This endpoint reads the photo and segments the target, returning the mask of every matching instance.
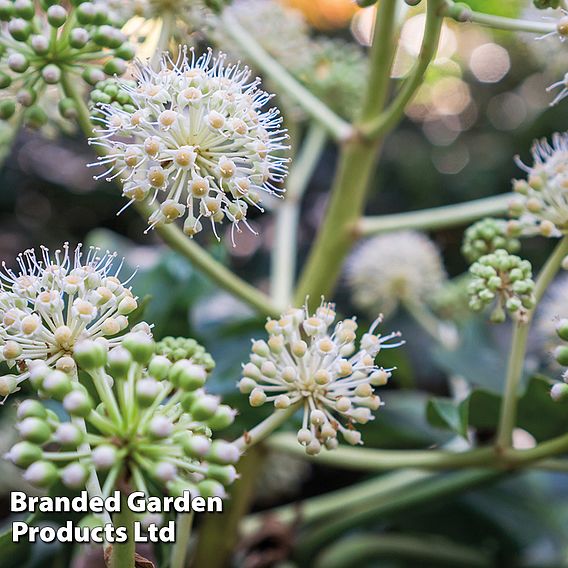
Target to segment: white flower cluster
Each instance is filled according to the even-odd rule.
[[[374,333],[381,320],[379,317],[362,337],[357,351],[356,342],[357,323],[354,318],[338,322],[331,330],[336,318],[334,304],[322,304],[312,316],[307,309],[291,309],[278,320],[269,320],[265,326],[270,336],[268,341],[254,341],[250,361],[243,368],[243,378],[238,382],[241,393],[248,394],[250,404],[255,407],[271,401],[277,409],[284,409],[299,403],[303,408],[303,422],[297,438],[310,456],[319,453],[323,444],[328,450],[338,446],[337,435],[339,431],[349,444],[361,444],[361,435],[355,428],[355,424],[365,424],[374,418],[372,413],[382,405],[381,399],[374,393],[374,387],[385,385],[392,371],[375,366],[375,359],[381,349],[399,347],[403,341],[390,342],[399,337],[399,332],[383,336]]]
[[[511,221],[508,228],[512,234],[540,234],[547,237],[557,237],[568,233],[568,133],[554,133],[551,144],[545,139],[535,141],[532,147],[533,164],[529,166],[525,164],[517,157],[516,161],[519,167],[527,173],[527,179],[514,180],[513,185],[515,191],[518,195],[510,205],[511,216],[518,217],[518,221]]]
[[[158,72],[139,62],[136,75],[137,84],[134,88],[125,82],[120,85],[130,96],[136,109],[133,113],[112,105],[100,105],[102,129],[99,136],[90,141],[106,148],[109,154],[97,162],[111,167],[99,177],[120,178],[123,184],[123,194],[132,202],[161,202],[149,219],[150,228],[185,217],[184,232],[191,237],[202,230],[202,220],[209,220],[216,235],[216,224],[228,219],[238,231],[241,222],[248,226],[247,217],[249,206],[260,208],[261,192],[279,194],[286,174],[286,159],[279,154],[284,148],[285,132],[280,129],[281,121],[277,108],[261,111],[272,96],[258,88],[259,80],[251,80],[248,68],[225,64],[225,56],[213,57],[211,50],[197,59],[192,51],[183,50],[176,63],[165,57]]]
[[[422,303],[431,298],[441,287],[446,277],[440,252],[434,243],[423,234],[411,231],[401,231],[375,237],[366,241],[355,250],[348,260],[346,268],[346,278],[352,292],[352,300],[356,306],[375,314],[380,312],[386,315],[393,313],[401,302]]]
[[[4,271],[0,273],[0,359],[22,373],[13,377],[3,377],[2,396],[6,396],[16,388],[17,384],[28,377],[30,361],[39,360],[66,372],[74,372],[75,364],[72,354],[75,345],[79,340],[103,338],[111,345],[119,341],[118,336],[129,327],[128,315],[137,308],[137,302],[128,285],[128,280],[122,282],[119,278],[122,264],[115,265],[116,253],[101,255],[98,248],[90,248],[85,254],[80,244],[72,252],[66,242],[62,249],[52,253],[43,246],[38,259],[34,250],[28,250],[17,257],[19,271],[14,271],[3,264]]]

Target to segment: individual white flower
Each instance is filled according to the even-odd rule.
[[[568,133],[554,133],[551,144],[545,139],[534,141],[532,148],[533,165],[528,166],[516,156],[516,163],[527,175],[526,179],[514,180],[513,187],[518,196],[510,205],[510,212],[512,216],[517,217],[518,221],[510,222],[509,227],[511,234],[540,234],[547,237],[557,237],[568,233]]]
[[[22,372],[17,378],[18,383],[28,378],[34,361],[40,360],[51,366],[68,372],[74,368],[72,353],[75,345],[79,340],[104,338],[109,346],[117,343],[121,335],[129,326],[128,317],[137,307],[137,302],[128,285],[129,280],[120,280],[121,263],[115,265],[116,253],[101,254],[98,248],[91,248],[85,253],[80,243],[73,252],[65,242],[62,249],[52,253],[43,246],[38,257],[32,248],[17,256],[18,270],[12,270],[2,263],[3,270],[0,274],[0,360]]]
[[[241,393],[248,394],[250,405],[257,407],[269,402],[280,410],[300,402],[303,408],[303,422],[298,434],[298,440],[310,455],[318,454],[323,443],[328,449],[334,449],[338,444],[337,435],[339,431],[349,444],[361,444],[361,436],[354,425],[366,423],[374,418],[372,411],[378,410],[382,404],[381,400],[374,392],[374,387],[385,385],[393,369],[384,369],[375,365],[375,359],[381,349],[401,346],[403,341],[391,341],[400,337],[399,332],[383,336],[374,332],[383,319],[379,317],[362,337],[357,351],[356,342],[357,324],[355,318],[343,320],[334,325],[336,314],[333,304],[322,304],[312,316],[307,309],[290,309],[278,320],[268,320],[266,327],[269,337],[268,341],[254,341],[250,361],[243,368],[243,378],[238,382]]]
[[[373,237],[361,244],[349,257],[346,267],[346,279],[352,293],[352,298],[355,305],[372,313],[382,312],[387,315],[393,313],[401,302],[424,303],[439,289],[446,279],[446,275],[440,253],[435,244],[423,234],[411,231],[401,231]]]
[[[238,231],[241,222],[248,226],[247,217],[249,207],[260,208],[261,192],[280,193],[287,169],[286,160],[279,153],[287,147],[282,144],[287,135],[280,129],[281,121],[278,109],[261,110],[272,96],[258,88],[259,80],[251,80],[248,68],[225,64],[225,56],[213,57],[211,50],[197,59],[192,50],[183,50],[175,63],[168,58],[163,59],[159,70],[155,71],[148,65],[137,63],[136,87],[120,82],[122,87],[130,96],[136,110],[132,113],[112,105],[101,104],[99,109],[102,113],[100,135],[90,141],[106,148],[109,154],[98,161],[110,168],[97,178],[120,178],[123,185],[123,194],[131,202],[161,203],[149,219],[150,228],[184,218],[184,232],[191,237],[202,230],[202,221],[209,220],[216,235],[215,224],[227,219]]]
[[[550,104],[550,106],[554,106],[560,102],[568,96],[568,73],[566,73],[561,80],[556,82],[552,84],[547,88],[547,92],[549,92],[560,88],[560,90],[556,96]]]

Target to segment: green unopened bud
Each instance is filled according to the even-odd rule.
[[[35,8],[34,4],[32,0],[16,0],[14,3],[14,14],[19,17],[24,19],[29,20],[33,19],[35,12]]]
[[[108,444],[101,445],[94,449],[92,453],[93,464],[98,471],[106,471],[112,468],[117,463],[118,457],[118,452],[115,446]]]
[[[568,346],[560,346],[556,348],[554,352],[554,356],[557,362],[562,366],[568,366]]]
[[[37,55],[44,55],[48,53],[49,49],[49,40],[45,36],[41,35],[32,35],[30,43],[32,48]]]
[[[205,383],[208,375],[202,367],[194,364],[187,360],[182,360],[175,363],[172,367],[169,374],[169,379],[174,385],[178,386],[184,390],[192,391],[202,387]]]
[[[61,77],[61,71],[58,66],[53,64],[49,64],[44,67],[41,72],[43,80],[48,84],[56,84],[60,81]]]
[[[36,105],[37,106],[32,106],[25,110],[24,117],[26,125],[31,128],[40,128],[44,126],[48,123],[49,118],[45,110],[40,107]]]
[[[89,25],[94,23],[96,18],[97,12],[94,5],[90,2],[86,2],[79,5],[75,12],[76,12],[77,21],[82,25]]]
[[[19,442],[11,448],[10,452],[7,454],[7,458],[13,463],[19,467],[26,468],[41,459],[43,454],[42,449],[37,445],[27,442]]]
[[[0,21],[9,21],[13,17],[14,13],[14,8],[13,3],[9,0],[0,0]]]
[[[213,417],[219,406],[219,398],[211,395],[205,395],[196,399],[192,405],[190,411],[194,420],[201,421],[207,420]]]
[[[568,384],[564,383],[557,383],[552,386],[550,393],[551,398],[556,402],[560,402],[563,401],[568,400]]]
[[[230,406],[226,405],[220,405],[217,410],[214,416],[207,421],[206,423],[208,427],[215,431],[218,430],[222,430],[230,426],[234,422],[236,413]]]
[[[27,417],[16,426],[23,439],[29,442],[40,445],[45,444],[51,437],[51,430],[46,421],[39,418],[33,417]]]
[[[90,34],[86,29],[82,28],[74,28],[71,32],[69,38],[69,42],[70,46],[76,49],[81,49],[86,46],[90,39]]]
[[[70,422],[66,422],[59,425],[56,430],[54,436],[55,440],[65,448],[68,449],[76,449],[79,445],[83,443],[86,434],[76,425]]]
[[[35,400],[27,399],[22,402],[18,407],[17,412],[17,417],[20,421],[26,418],[33,417],[43,419],[47,418],[47,412],[44,406],[40,402]]]
[[[568,341],[568,319],[563,319],[558,322],[558,323],[556,327],[556,331],[558,336],[564,341]]]
[[[107,362],[108,354],[106,346],[101,341],[83,340],[76,344],[73,351],[76,363],[84,370],[90,370],[104,368]]]
[[[7,60],[8,67],[13,71],[17,73],[23,73],[28,69],[29,65],[29,61],[26,56],[18,52],[10,54]]]
[[[130,351],[121,346],[117,346],[108,352],[108,364],[111,375],[117,379],[123,379],[127,377],[130,368],[133,362],[133,359]]]
[[[74,390],[65,396],[63,400],[63,405],[66,411],[72,416],[87,417],[93,408],[93,402],[89,395],[81,390]]]
[[[40,488],[47,488],[56,482],[59,476],[57,467],[52,463],[44,461],[37,461],[28,467],[23,477],[31,484]]]
[[[122,45],[118,46],[114,53],[117,58],[122,59],[128,61],[135,57],[135,48],[131,44],[127,43],[123,43]]]
[[[29,22],[21,18],[17,18],[10,21],[8,25],[8,30],[10,34],[16,41],[20,41],[22,42],[27,40],[31,34],[32,28]]]
[[[77,117],[77,108],[76,104],[74,100],[70,98],[62,98],[58,104],[58,108],[59,112],[63,118],[69,119],[73,119]]]
[[[83,80],[89,84],[93,86],[99,82],[105,79],[105,74],[101,69],[94,67],[88,67],[83,71],[82,76]]]
[[[125,72],[127,67],[125,61],[117,58],[114,58],[107,61],[103,66],[103,70],[106,74],[110,76],[119,75],[123,75]]]
[[[75,462],[64,467],[61,472],[61,481],[68,488],[77,490],[84,487],[89,475],[89,471],[85,465]]]
[[[213,464],[208,466],[207,471],[208,477],[217,481],[221,483],[225,486],[231,485],[238,477],[235,467],[231,465],[225,466],[221,466]]]
[[[157,381],[151,378],[146,378],[138,381],[136,385],[136,393],[137,399],[140,405],[145,408],[150,406],[156,399],[162,390],[162,385]]]
[[[199,491],[196,486],[179,478],[174,480],[167,483],[168,492],[171,496],[178,497],[183,496],[185,492],[189,492],[193,498],[200,495]]]
[[[224,498],[226,494],[225,490],[222,484],[214,480],[206,479],[197,484],[197,488],[201,496],[205,498],[212,497],[217,497]]]
[[[38,390],[42,389],[44,380],[50,374],[51,370],[43,361],[39,361],[31,366],[30,371],[30,381],[34,389]]]
[[[72,389],[72,382],[68,375],[60,371],[55,370],[50,372],[46,377],[42,385],[42,390],[49,395],[58,400],[62,400]]]
[[[60,27],[64,25],[67,19],[67,12],[63,6],[58,5],[54,5],[49,7],[47,11],[47,18],[49,23],[52,27],[56,28]]]
[[[211,447],[207,455],[207,459],[212,462],[222,465],[234,464],[238,462],[240,457],[240,453],[238,449],[235,445],[223,440],[216,440],[212,442]]]
[[[152,358],[148,367],[148,373],[153,377],[158,380],[162,380],[166,378],[172,366],[172,362],[166,357],[161,355],[157,355]]]
[[[122,342],[123,347],[129,351],[136,362],[145,366],[150,360],[155,351],[156,345],[150,336],[142,332],[137,332],[135,333],[131,333],[125,336]]]
[[[194,434],[188,431],[182,433],[177,440],[181,445],[187,455],[194,458],[203,458],[209,451],[211,447],[211,441],[206,436]]]
[[[558,9],[560,6],[560,0],[533,0],[533,3],[536,8],[542,10],[550,8],[553,9]]]

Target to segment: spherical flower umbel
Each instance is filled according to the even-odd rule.
[[[132,112],[105,103],[98,107],[102,113],[100,135],[90,141],[106,148],[109,156],[100,158],[99,162],[110,168],[98,177],[119,178],[129,202],[160,203],[149,219],[150,228],[184,218],[184,232],[191,237],[202,230],[202,221],[209,221],[216,235],[215,225],[226,219],[238,230],[241,223],[246,224],[249,207],[260,208],[261,193],[279,194],[286,172],[286,160],[278,153],[286,148],[282,143],[286,136],[280,128],[281,120],[277,109],[261,110],[272,97],[258,88],[259,80],[251,80],[248,68],[225,64],[224,54],[214,58],[211,51],[196,59],[193,51],[183,50],[176,63],[164,57],[158,71],[138,62],[134,89],[125,83],[120,86],[130,95],[136,111]]]
[[[465,232],[462,248],[462,253],[467,260],[471,263],[475,262],[484,255],[494,252],[498,249],[504,249],[512,253],[517,252],[520,248],[520,241],[507,233],[507,221],[502,219],[485,218],[468,227]]]
[[[524,321],[527,315],[527,311],[533,308],[536,302],[533,291],[535,286],[532,276],[532,268],[530,262],[512,254],[503,249],[499,249],[493,253],[483,256],[469,268],[472,278],[468,286],[468,292],[470,296],[470,308],[476,312],[491,304],[495,304],[490,318],[495,324],[505,321],[507,311],[518,321]]]
[[[513,187],[518,196],[510,205],[510,214],[519,219],[509,223],[509,234],[540,234],[547,237],[558,237],[568,233],[568,133],[557,133],[553,135],[551,144],[545,139],[534,142],[532,149],[533,164],[529,167],[517,158],[517,165],[527,173],[527,179],[514,180]]]
[[[80,244],[72,251],[66,242],[62,249],[51,252],[44,246],[38,256],[34,250],[28,250],[17,257],[18,270],[12,270],[3,263],[3,270],[0,274],[0,359],[22,373],[17,376],[17,383],[27,379],[35,361],[44,361],[48,366],[69,371],[74,367],[73,350],[77,342],[83,339],[104,339],[109,346],[115,345],[129,326],[128,316],[137,308],[137,301],[128,285],[130,278],[121,279],[122,262],[116,263],[116,253],[101,254],[99,249],[91,247],[85,252]],[[0,392],[3,397],[8,392]]]
[[[235,411],[204,391],[207,374],[204,368],[188,360],[173,363],[163,356],[154,354],[155,344],[148,336],[139,332],[127,335],[121,345],[108,351],[97,341],[86,340],[76,345],[74,353],[80,368],[87,374],[100,401],[94,401],[84,386],[61,371],[50,371],[44,363],[38,383],[39,393],[60,401],[72,420],[61,419],[38,401],[26,400],[18,408],[18,428],[22,441],[13,447],[8,456],[16,465],[26,469],[25,476],[30,483],[44,488],[59,480],[72,489],[82,489],[92,471],[101,477],[104,495],[113,491],[118,478],[128,478],[133,488],[147,495],[166,492],[177,496],[187,489],[195,496],[225,496],[225,489],[237,476],[234,466],[240,456],[239,450],[229,442],[214,438],[213,432],[225,428],[233,422]],[[81,428],[81,419],[85,420],[88,429]]]
[[[436,291],[440,289],[446,277],[440,253],[435,244],[424,235],[414,231],[401,231],[371,238],[359,246],[348,259],[345,273],[347,282],[352,292],[352,299],[355,305],[371,313],[382,313],[388,316],[395,311],[401,302],[422,303],[428,301]]]
[[[268,320],[266,327],[269,337],[268,341],[254,341],[250,361],[243,368],[243,376],[239,383],[241,393],[248,394],[250,404],[256,407],[270,401],[279,410],[298,404],[303,410],[303,422],[298,434],[298,442],[304,446],[308,454],[318,454],[323,444],[327,449],[334,449],[338,445],[337,437],[338,431],[349,444],[361,444],[361,435],[356,429],[356,424],[364,424],[374,418],[372,413],[382,405],[380,398],[374,394],[374,387],[385,385],[393,370],[377,367],[375,360],[381,349],[401,346],[398,332],[383,336],[374,333],[383,318],[378,318],[362,337],[357,350],[356,343],[357,324],[354,317],[334,324],[336,317],[333,304],[322,304],[312,316],[307,309],[291,309],[278,320]]]
[[[126,42],[126,38],[111,20],[105,6],[91,2],[35,2],[31,0],[0,0],[0,42],[3,47],[0,57],[0,88],[9,90],[11,96],[0,102],[0,118],[8,119],[17,111],[17,104],[27,108],[26,114],[37,120],[37,114],[43,112],[37,103],[49,85],[61,85],[59,106],[62,116],[69,117],[73,112],[73,102],[68,92],[69,86],[81,78],[90,86],[110,75],[123,74],[126,69],[126,62],[134,57],[134,49]]]
[[[212,356],[206,351],[204,347],[195,340],[191,338],[179,337],[174,337],[168,336],[157,342],[156,349],[157,353],[166,357],[173,362],[183,359],[187,359],[205,368],[208,373],[215,368],[215,362]]]

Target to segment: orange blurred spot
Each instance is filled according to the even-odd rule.
[[[329,30],[346,27],[349,23],[353,15],[358,8],[352,0],[284,0],[284,3],[302,11],[310,24],[316,28]]]

